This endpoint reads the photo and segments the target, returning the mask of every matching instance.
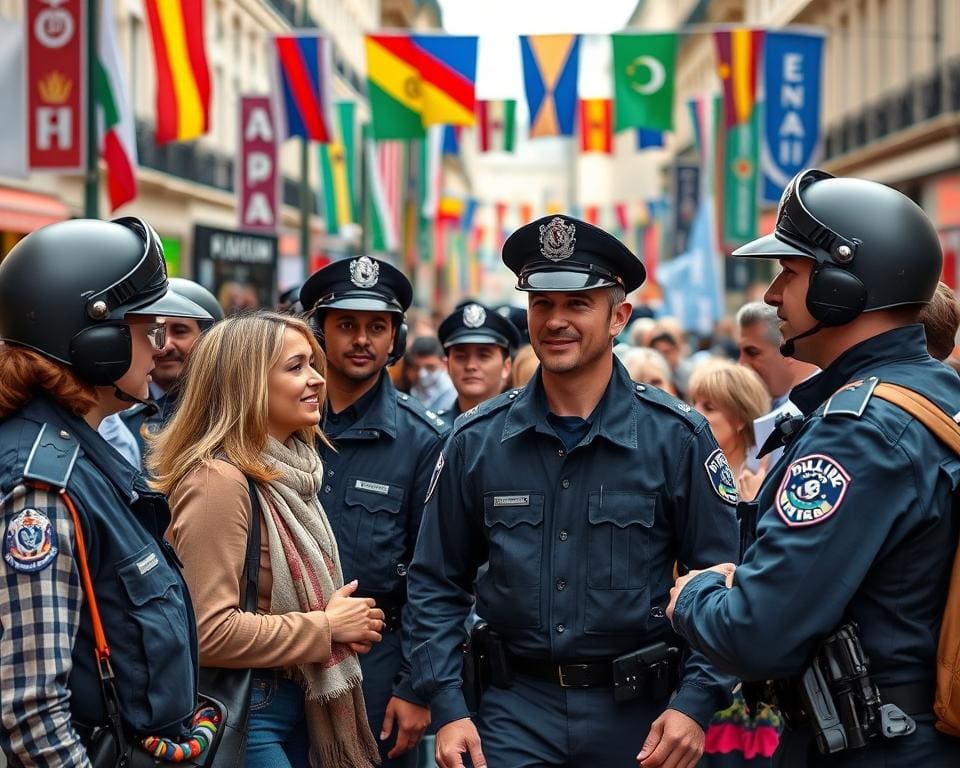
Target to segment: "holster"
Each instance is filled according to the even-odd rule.
[[[662,642],[657,642],[615,658],[612,662],[615,701],[622,702],[642,698],[648,701],[662,701],[667,699],[675,688],[679,678],[679,649]]]
[[[492,685],[503,688],[512,687],[513,677],[507,658],[506,649],[501,638],[492,630],[487,622],[481,619],[471,629],[468,641],[463,646],[464,657],[463,674],[463,691],[470,713],[476,715],[484,691]]]

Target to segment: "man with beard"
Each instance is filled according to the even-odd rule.
[[[186,318],[168,318],[165,323],[166,343],[162,355],[156,359],[156,365],[151,375],[149,404],[139,404],[121,413],[119,417],[137,440],[142,460],[145,447],[144,431],[152,435],[163,428],[175,410],[178,398],[177,383],[190,352],[203,333],[224,317],[223,310],[211,292],[194,281],[182,278],[169,278],[170,291],[190,300],[202,307],[213,319],[202,321]]]
[[[502,392],[511,372],[511,356],[519,346],[520,336],[516,328],[508,319],[478,303],[470,302],[460,307],[443,321],[438,330],[438,337],[446,352],[448,372],[458,394],[450,410],[437,413],[440,417],[452,422],[459,415]]]
[[[379,737],[382,765],[391,768],[412,768],[417,763],[417,745],[430,721],[429,711],[410,685],[409,624],[411,618],[406,599],[406,576],[419,528],[423,503],[432,469],[440,449],[445,424],[408,394],[397,392],[385,368],[402,357],[405,344],[404,314],[412,302],[412,286],[402,273],[387,263],[366,256],[336,262],[310,276],[299,295],[327,356],[326,369],[327,403],[323,429],[331,444],[319,443],[327,483],[319,495],[336,537],[345,580],[359,580],[358,596],[373,597],[387,617],[382,642],[360,657],[369,725]]]
[[[433,472],[409,583],[413,618],[415,690],[428,701],[438,727],[436,755],[442,768],[460,768],[467,752],[475,767],[559,766],[578,768],[640,764],[645,767],[693,768],[703,751],[705,729],[714,711],[725,707],[734,681],[710,668],[702,655],[682,656],[682,645],[663,614],[676,563],[681,570],[709,561],[712,553],[737,554],[736,495],[722,486],[730,471],[706,421],[686,404],[657,389],[633,382],[612,353],[612,343],[631,315],[625,296],[645,280],[644,264],[617,239],[590,224],[565,216],[546,217],[518,229],[503,246],[503,261],[518,277],[518,289],[528,293],[530,338],[541,365],[528,384],[482,403],[457,421]],[[462,626],[476,596],[476,612],[489,623],[484,631],[474,630],[475,653],[482,656],[479,678],[488,680],[473,724],[463,693]]]

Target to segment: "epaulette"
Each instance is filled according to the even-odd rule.
[[[642,401],[651,403],[678,415],[687,422],[689,426],[695,430],[701,427],[705,419],[689,405],[683,401],[656,387],[634,382],[634,393]]]
[[[23,472],[24,479],[40,482],[56,488],[65,488],[71,474],[80,450],[79,442],[64,429],[60,429],[44,423],[32,447]]]
[[[457,433],[465,426],[483,417],[494,413],[510,405],[522,391],[522,388],[515,388],[502,393],[471,408],[456,418],[452,432]]]
[[[852,382],[846,385],[833,394],[825,404],[823,412],[823,417],[840,416],[847,416],[858,418],[862,416],[868,404],[879,381],[878,377],[869,377],[869,378]]]
[[[397,399],[398,403],[409,411],[416,414],[420,418],[428,424],[440,435],[448,428],[449,424],[446,420],[441,418],[434,412],[426,408],[415,398],[404,392],[397,392]]]

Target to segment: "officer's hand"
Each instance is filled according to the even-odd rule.
[[[732,563],[723,563],[701,570],[692,570],[683,576],[679,577],[670,591],[670,600],[665,610],[667,618],[672,622],[676,603],[683,589],[687,583],[697,576],[708,571],[714,571],[724,575],[726,586],[730,589],[733,585],[733,580],[736,569],[736,565]]]
[[[384,616],[383,611],[375,607],[375,601],[371,598],[356,598],[351,596],[359,583],[355,580],[335,591],[325,610],[330,627],[332,642],[370,644],[381,641],[380,633],[384,626]]]
[[[414,747],[418,744],[430,722],[430,712],[428,708],[417,705],[397,697],[390,697],[379,737],[382,742],[390,737],[396,724],[398,732],[396,742],[387,755],[391,759],[400,755]]]
[[[692,768],[696,765],[703,753],[705,738],[703,729],[691,718],[677,710],[667,709],[653,724],[640,752],[637,756],[638,765],[642,768]]]
[[[482,753],[479,735],[475,726],[470,718],[463,718],[446,724],[438,730],[436,737],[436,750],[435,757],[440,768],[464,768],[462,757],[463,753],[468,753],[475,768],[487,768],[487,763]]]

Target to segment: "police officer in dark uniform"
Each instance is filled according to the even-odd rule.
[[[781,201],[775,232],[738,249],[733,255],[779,259],[781,270],[764,297],[780,316],[784,354],[821,367],[823,372],[794,387],[790,396],[804,416],[780,426],[762,450],[786,443],[783,456],[766,478],[754,506],[742,509],[743,520],[759,519],[755,540],[738,567],[727,566],[681,578],[673,591],[673,622],[678,631],[720,667],[748,681],[780,679],[781,706],[788,710],[806,687],[795,679],[806,669],[824,674],[820,702],[833,701],[842,720],[819,734],[831,748],[866,743],[825,756],[811,743],[814,727],[802,722],[786,746],[794,749],[804,739],[796,765],[863,767],[903,765],[943,768],[960,765],[960,744],[934,730],[932,710],[938,636],[959,523],[954,502],[960,478],[959,458],[905,410],[873,394],[879,381],[913,388],[952,416],[960,406],[960,379],[929,356],[917,312],[933,296],[943,265],[938,234],[919,206],[892,188],[864,180],[835,178],[819,170],[807,170],[792,180]],[[858,644],[869,661],[868,677],[847,668]],[[839,669],[851,679],[840,685],[829,678]],[[878,690],[880,700],[867,704],[862,691]],[[836,662],[841,639],[844,661]]]
[[[612,341],[630,316],[625,294],[641,285],[646,273],[640,260],[610,234],[566,215],[540,219],[517,230],[504,245],[503,260],[518,276],[518,289],[528,292],[530,337],[542,365],[528,385],[486,401],[459,418],[434,470],[408,586],[414,619],[414,687],[429,702],[437,727],[437,758],[443,768],[460,766],[467,751],[475,766],[633,766],[639,752],[645,766],[694,766],[703,749],[703,732],[713,712],[725,706],[734,682],[711,669],[702,656],[691,655],[678,664],[679,642],[663,613],[675,565],[695,568],[716,553],[736,554],[735,494],[726,461],[705,420],[684,403],[656,389],[633,383],[612,352]],[[469,717],[461,680],[461,630],[475,594],[477,613],[488,622],[480,676],[493,682],[481,695],[476,727]],[[477,578],[478,567],[489,560],[489,568]]]
[[[172,318],[165,323],[167,344],[158,360],[150,386],[150,402],[134,405],[119,416],[137,440],[142,457],[146,452],[144,432],[155,434],[163,428],[175,412],[179,396],[179,378],[190,352],[203,333],[224,317],[223,311],[213,294],[208,290],[194,281],[182,278],[169,278],[170,291],[191,301],[201,307],[209,317],[200,321],[189,318]]]
[[[429,712],[410,686],[409,629],[410,613],[407,606],[406,575],[416,539],[430,475],[440,449],[445,423],[423,408],[415,399],[395,389],[385,368],[403,355],[406,331],[403,318],[412,301],[412,286],[402,273],[385,262],[364,256],[335,262],[312,275],[304,285],[299,298],[308,311],[326,353],[327,405],[323,429],[333,446],[319,444],[327,481],[320,498],[335,533],[345,580],[359,580],[358,596],[373,597],[387,617],[382,641],[361,657],[364,695],[371,729],[380,736],[381,757],[385,766],[416,766],[416,746],[429,722]]]
[[[438,416],[450,422],[464,412],[503,391],[511,369],[511,356],[520,344],[520,335],[515,326],[506,318],[477,302],[467,302],[446,318],[438,327],[438,337],[446,352],[448,371],[458,395],[450,411],[438,411]]]
[[[164,342],[159,317],[210,318],[199,306],[168,292],[162,247],[156,233],[139,218],[112,221],[76,220],[49,225],[23,238],[0,265],[0,513],[4,531],[0,569],[0,665],[4,671],[0,710],[0,747],[13,765],[86,765],[94,728],[108,723],[89,607],[81,586],[77,534],[69,507],[74,504],[86,544],[86,558],[106,637],[124,728],[134,733],[182,740],[196,704],[197,648],[194,613],[173,553],[162,537],[170,516],[164,496],[150,490],[139,473],[105,442],[95,430],[103,417],[147,396],[148,375]]]

